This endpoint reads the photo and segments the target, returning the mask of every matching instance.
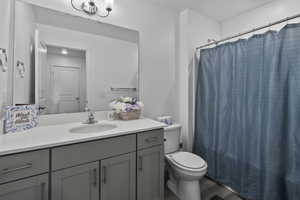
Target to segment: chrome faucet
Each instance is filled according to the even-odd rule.
[[[85,111],[88,112],[88,119],[83,123],[86,124],[94,124],[98,122],[99,121],[95,120],[95,115],[91,110],[91,109],[87,107],[86,106]]]

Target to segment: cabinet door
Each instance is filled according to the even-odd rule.
[[[95,162],[93,163],[87,164],[71,168],[69,168],[59,171],[52,173],[52,200],[99,200],[99,162]]]
[[[9,183],[0,185],[0,200],[22,200],[20,199],[29,200],[48,200],[48,174],[44,175],[29,178],[22,180]]]
[[[136,153],[131,153],[121,156],[115,157],[101,161],[101,200],[136,200]]]
[[[138,151],[138,161],[137,166],[138,164],[137,181],[137,194],[138,200],[163,200],[164,186],[163,182],[164,180],[164,156],[163,145],[155,147]]]

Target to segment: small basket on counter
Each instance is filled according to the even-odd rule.
[[[137,111],[125,112],[121,112],[118,114],[119,118],[119,119],[124,120],[136,120],[140,118],[141,114],[141,110],[135,110]]]
[[[127,120],[136,120],[140,118],[142,109],[143,107],[143,103],[139,101],[138,102],[136,98],[128,97],[121,97],[115,100],[110,103],[110,107],[115,111],[115,117],[116,115],[118,119],[129,121]]]

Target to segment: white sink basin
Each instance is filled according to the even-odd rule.
[[[113,124],[108,124],[100,123],[102,124],[85,125],[77,127],[70,129],[70,132],[73,133],[81,134],[92,133],[98,133],[111,130],[115,128],[117,128],[117,126]]]

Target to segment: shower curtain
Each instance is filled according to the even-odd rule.
[[[208,164],[208,175],[214,179],[234,189],[247,199],[258,200],[300,200],[300,24],[290,24],[278,32],[272,31],[259,35],[255,35],[248,39],[225,44],[209,49],[205,49],[201,51],[198,73],[195,119],[195,129],[194,152],[204,158]]]

